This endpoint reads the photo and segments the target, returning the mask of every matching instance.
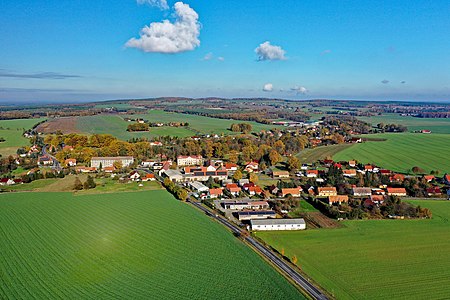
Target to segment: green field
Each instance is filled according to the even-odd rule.
[[[36,124],[45,119],[43,118],[39,118],[37,119],[24,119],[4,120],[0,120],[0,137],[2,137],[7,141],[3,142],[0,142],[0,155],[5,156],[9,155],[16,154],[17,148],[24,146],[29,145],[29,140],[22,135],[24,130],[30,129]]]
[[[367,142],[356,144],[337,153],[332,157],[338,161],[355,159],[364,163],[373,163],[381,167],[404,173],[411,172],[412,167],[417,166],[428,172],[432,170],[439,170],[442,174],[450,171],[450,134],[430,134],[394,133],[392,134],[384,134],[368,135],[367,138],[379,138],[386,139],[386,141],[376,142]]]
[[[297,155],[301,163],[311,163],[328,158],[330,158],[337,153],[341,151],[350,147],[352,146],[349,144],[336,144],[338,145],[322,146],[321,146],[314,148],[305,149]]]
[[[374,127],[379,123],[390,124],[398,124],[403,125],[408,127],[408,131],[416,131],[424,129],[432,130],[433,133],[450,133],[450,119],[440,118],[419,118],[408,116],[401,116],[397,114],[384,114],[380,116],[364,117],[359,117],[357,118],[366,122],[371,123]]]
[[[169,135],[171,136],[186,137],[196,135],[194,131],[181,127],[176,128],[174,127],[158,127],[150,128],[150,132],[130,132],[126,131],[128,124],[122,117],[115,115],[98,115],[94,116],[80,117],[77,120],[77,130],[90,134],[110,134],[122,140],[128,140],[132,138],[138,138],[143,137],[150,138],[160,136],[165,136]]]
[[[221,119],[187,114],[174,113],[155,110],[150,110],[147,114],[131,115],[127,117],[134,118],[140,118],[154,122],[161,122],[165,123],[172,122],[188,122],[190,128],[201,133],[210,134],[231,134],[232,132],[228,130],[233,123],[247,123],[252,125],[254,132],[259,132],[262,130],[267,130],[273,128],[282,128],[279,126],[267,125],[254,122],[249,122],[245,121]]]
[[[450,201],[426,201],[413,201],[414,204],[430,208],[433,213],[433,220],[391,220],[347,221],[343,222],[344,226],[338,229],[316,229],[299,232],[258,232],[257,236],[263,239],[280,251],[284,249],[287,257],[298,256],[298,266],[329,292],[335,295],[337,299],[447,299],[450,294],[450,260],[448,256],[450,252]]]
[[[0,275],[0,299],[303,299],[301,294],[261,258],[224,228],[187,204],[176,201],[165,190],[134,193],[121,193],[101,195],[82,195],[74,196],[70,193],[0,193]]]

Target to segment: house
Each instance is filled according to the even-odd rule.
[[[153,141],[155,142],[150,142],[150,146],[155,147],[159,147],[163,146],[163,143],[159,141]]]
[[[242,187],[246,184],[250,183],[249,182],[249,179],[241,179],[238,181],[238,185]]]
[[[100,164],[102,168],[114,166],[114,163],[120,163],[123,167],[127,167],[134,163],[134,158],[131,156],[119,156],[115,157],[92,157],[91,162],[91,167],[100,168]]]
[[[351,143],[362,143],[362,138],[354,137],[353,136],[350,140]]]
[[[281,191],[281,195],[282,197],[286,197],[287,195],[291,195],[293,197],[300,197],[303,190],[301,187],[298,187],[294,188],[282,188]]]
[[[182,182],[183,180],[183,176],[180,171],[176,170],[168,169],[169,170],[164,170],[161,172],[161,176],[166,177],[164,178],[168,178],[173,182]]]
[[[349,166],[354,168],[355,167],[356,167],[357,162],[354,160],[350,160],[348,163]]]
[[[398,188],[388,187],[387,190],[387,194],[390,196],[395,196],[402,197],[407,196],[407,193],[405,188]]]
[[[141,177],[139,173],[136,171],[134,171],[129,174],[129,179],[133,181],[140,181],[140,177]]]
[[[343,176],[346,177],[354,177],[358,174],[357,173],[356,169],[346,169],[348,170],[343,170]]]
[[[272,173],[272,177],[275,178],[289,178],[289,176],[290,176],[288,171],[273,171]]]
[[[337,191],[335,187],[319,187],[317,188],[318,192],[318,196],[320,197],[337,196]]]
[[[80,167],[76,167],[76,169],[75,169],[77,173],[93,173],[97,171],[97,168],[93,167],[92,167],[78,166]]]
[[[246,165],[244,170],[249,173],[258,172],[259,170],[259,163],[255,162],[251,162],[247,164]]]
[[[299,219],[277,219],[255,220],[250,220],[251,230],[258,231],[264,231],[287,230],[306,230],[306,225],[305,220],[301,218]]]
[[[220,188],[215,188],[213,189],[209,189],[209,192],[210,198],[218,198],[218,197],[223,195],[223,190]]]
[[[263,191],[259,186],[251,186],[247,188],[247,192],[252,196],[253,195],[260,195],[264,192]]]
[[[276,213],[274,211],[268,210],[266,211],[245,211],[239,212],[237,213],[238,219],[239,220],[246,220],[261,219],[274,218],[276,217]]]
[[[72,167],[76,166],[77,162],[76,159],[66,159],[65,161],[65,165],[68,167]]]
[[[371,201],[376,204],[382,204],[384,202],[385,198],[385,196],[383,195],[371,195],[370,198]]]
[[[271,194],[276,195],[278,194],[279,190],[277,186],[275,185],[271,185],[268,189]]]
[[[390,177],[390,181],[391,183],[398,182],[396,183],[401,183],[405,180],[405,176],[402,174],[394,174],[394,175]]]
[[[348,203],[349,199],[350,198],[346,195],[336,195],[334,196],[328,196],[328,204],[330,205],[337,204]]]
[[[1,178],[0,181],[0,185],[4,186],[7,185],[14,185],[15,183],[16,182],[12,179],[8,178]]]
[[[437,186],[432,186],[434,187],[427,188],[426,191],[428,196],[434,196],[441,195],[441,189]]]
[[[225,164],[224,166],[225,168],[228,172],[234,172],[238,170],[238,168],[237,164],[233,163],[228,163],[230,162],[226,163]]]
[[[190,155],[188,156],[178,156],[177,159],[177,165],[180,166],[192,166],[196,165],[200,166],[203,165],[203,157],[200,155]]]
[[[426,134],[430,134],[433,132],[430,130],[422,129],[424,130],[420,130],[420,133]]]
[[[148,173],[144,176],[143,176],[141,180],[144,182],[151,181],[155,181],[156,179],[154,174],[150,174]]]
[[[114,166],[110,166],[112,167],[107,167],[103,168],[103,171],[106,173],[112,173],[116,170]]]
[[[306,176],[309,178],[316,178],[318,176],[319,172],[318,170],[307,170],[306,172]]]
[[[192,167],[194,166],[186,167],[184,169],[184,173],[185,173],[184,177],[185,181],[206,181],[211,177],[214,179],[222,180],[226,180],[228,177],[228,172],[224,169],[226,168],[221,167],[217,169],[213,166],[211,165],[207,167]]]
[[[142,161],[141,164],[142,167],[147,168],[153,167],[153,166],[156,162],[152,160],[147,160],[149,161]]]
[[[388,176],[392,175],[393,172],[390,170],[385,169],[381,169],[380,172],[381,175]]]
[[[353,195],[356,197],[360,197],[371,196],[372,192],[372,189],[369,187],[354,187],[352,191]]]
[[[450,176],[449,174],[445,174],[443,178],[443,183],[449,185],[450,185]]]
[[[194,181],[195,182],[190,182],[189,185],[191,188],[193,190],[199,193],[203,193],[203,192],[207,193],[211,190],[209,188],[200,182]]]
[[[431,181],[435,180],[435,176],[433,175],[426,175],[422,177],[428,182],[432,182]]]
[[[223,202],[222,204],[225,209],[236,210],[255,210],[268,209],[269,205],[267,201],[248,201],[246,202]]]
[[[234,196],[236,196],[240,193],[241,189],[237,184],[233,183],[226,185],[226,189]]]
[[[38,165],[47,166],[53,165],[53,159],[50,157],[46,155],[39,157],[38,160]]]
[[[380,188],[373,188],[372,191],[373,194],[378,195],[384,195],[386,194],[385,190],[384,190]]]
[[[365,165],[364,167],[364,171],[369,172],[373,172],[373,166],[371,165]]]

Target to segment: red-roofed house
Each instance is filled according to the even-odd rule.
[[[226,170],[230,172],[230,171],[232,172],[237,171],[238,167],[237,164],[233,163],[228,163],[230,162],[226,163],[225,162],[225,166]]]
[[[318,170],[307,170],[306,172],[306,176],[309,178],[316,178],[318,176],[319,172]]]
[[[431,181],[435,180],[435,176],[433,175],[426,175],[423,177],[427,182],[431,182]]]
[[[155,181],[156,179],[154,174],[149,174],[147,173],[142,179],[142,181]]]
[[[297,187],[295,188],[285,188],[281,189],[281,196],[284,197],[285,197],[290,194],[291,195],[294,197],[300,197],[301,195],[302,189],[301,187]]]
[[[356,163],[357,164],[355,160],[350,160],[348,163],[350,167],[356,167]]]
[[[66,159],[65,161],[65,165],[69,167],[71,167],[76,166],[77,162],[76,159],[70,158],[72,159]]]
[[[260,195],[264,192],[263,191],[259,186],[252,186],[248,188],[247,191],[249,194],[250,195],[256,195],[254,194]]]
[[[449,174],[445,174],[443,179],[444,183],[450,185],[450,175]]]
[[[428,196],[432,196],[441,195],[441,190],[438,186],[434,186],[426,189]]]
[[[209,189],[210,198],[218,198],[218,197],[223,195],[223,190],[220,188]]]
[[[252,162],[248,163],[245,167],[245,171],[247,171],[249,173],[258,172],[259,168],[259,164],[256,162]]]
[[[233,196],[237,196],[241,190],[241,189],[237,184],[233,183],[229,184],[228,185],[227,183],[226,188]]]
[[[405,180],[405,176],[402,174],[394,174],[394,175],[390,177],[390,182],[396,182],[400,183],[404,181]]]
[[[391,196],[397,196],[402,197],[407,196],[407,193],[405,188],[396,188],[388,187],[387,190],[387,194]]]

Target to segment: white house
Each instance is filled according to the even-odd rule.
[[[306,230],[306,225],[305,220],[301,218],[299,219],[276,219],[254,220],[250,220],[251,226],[251,230],[259,231],[263,231],[290,230]]]
[[[99,168],[101,164],[102,168],[106,167],[110,167],[113,166],[115,162],[120,162],[122,165],[122,167],[126,167],[130,165],[134,162],[134,158],[130,156],[119,156],[115,157],[92,157],[91,162],[91,167]]]
[[[200,182],[194,181],[193,182],[189,182],[189,187],[190,185],[191,189],[196,191],[200,193],[205,192],[209,192],[209,188]]]
[[[202,165],[203,165],[203,157],[200,155],[196,155],[198,156],[178,156],[177,159],[177,165],[180,166]]]

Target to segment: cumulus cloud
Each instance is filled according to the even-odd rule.
[[[131,38],[125,45],[126,47],[139,49],[145,52],[170,53],[176,53],[194,50],[194,49],[200,45],[199,35],[201,25],[198,20],[198,15],[189,5],[182,2],[177,2],[174,6],[176,18],[174,22],[167,20],[152,23],[141,30],[139,38]]]
[[[226,60],[225,59],[225,58],[221,56],[217,58],[217,60],[222,61]]]
[[[157,7],[161,9],[165,10],[169,9],[169,7],[167,3],[167,0],[137,0],[137,3],[141,5],[147,4],[148,5]]]
[[[266,41],[258,46],[255,50],[255,52],[258,56],[258,61],[273,60],[284,60],[288,59],[285,56],[286,51],[284,50],[279,46],[271,45],[269,41]]]
[[[266,83],[265,85],[264,83],[263,90],[263,91],[268,92],[272,92],[273,90],[273,84],[271,83]]]
[[[308,91],[305,87],[301,86],[297,86],[292,88],[291,87],[291,91],[293,91],[297,94],[306,94]]]
[[[207,61],[212,59],[213,57],[213,53],[210,52],[208,53],[204,56],[202,60],[203,60]]]
[[[387,84],[391,81],[385,79],[381,81],[381,83],[386,84]]]

